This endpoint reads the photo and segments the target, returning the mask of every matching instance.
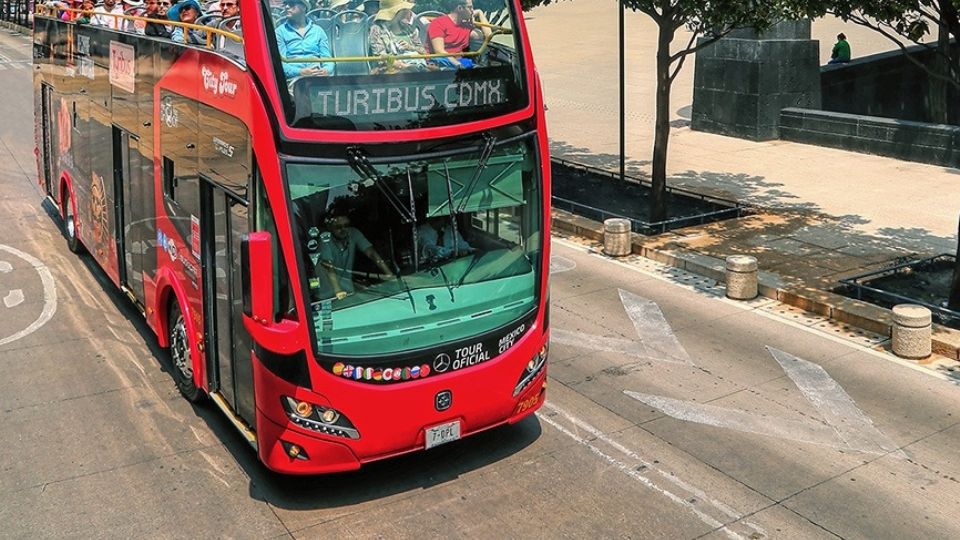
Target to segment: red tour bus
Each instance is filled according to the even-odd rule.
[[[306,15],[307,32],[325,31],[329,50],[318,56],[285,56],[291,25],[266,0],[240,0],[240,18],[203,17],[204,26],[165,22],[195,44],[141,34],[148,20],[118,15],[117,29],[87,24],[79,11],[43,7],[35,18],[34,47],[39,183],[61,211],[69,249],[87,252],[142,311],[162,346],[170,348],[172,377],[187,400],[210,397],[254,447],[267,468],[288,474],[314,474],[357,469],[364,463],[435,446],[530,416],[544,401],[548,335],[549,159],[541,93],[517,0],[475,0],[496,24],[479,20],[463,55],[371,53],[370,29],[379,15],[318,9]],[[404,27],[424,29],[436,13],[419,13]]]

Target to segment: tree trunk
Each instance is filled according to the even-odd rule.
[[[667,155],[670,131],[670,95],[672,83],[670,76],[670,47],[674,37],[673,23],[668,17],[659,22],[656,76],[657,81],[656,100],[656,114],[655,135],[652,170],[652,191],[650,201],[650,222],[664,221],[667,217],[666,177]]]
[[[949,124],[949,106],[948,99],[950,84],[945,80],[934,77],[929,77],[929,84],[930,122],[945,124]],[[939,23],[937,49],[939,54],[936,56],[933,68],[936,75],[948,78],[950,77],[950,37],[949,30],[945,22]]]
[[[950,310],[960,311],[960,225],[958,225],[958,244],[956,256],[956,261],[949,295],[948,306]]]

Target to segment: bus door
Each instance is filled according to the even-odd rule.
[[[241,198],[202,177],[201,188],[201,213],[200,226],[203,273],[206,342],[208,346],[208,377],[211,391],[217,390],[237,414],[250,426],[255,426],[254,390],[251,354],[252,343],[242,323],[241,240],[249,231],[248,206]]]
[[[114,221],[116,225],[115,238],[118,257],[118,271],[120,284],[129,291],[141,305],[145,302],[142,271],[143,267],[142,261],[146,248],[141,232],[143,220],[147,217],[144,213],[144,200],[154,195],[145,191],[140,160],[139,137],[115,125],[112,136],[113,142]]]
[[[51,126],[52,88],[49,84],[41,83],[41,137],[42,177],[44,192],[55,196],[55,200],[59,201],[59,193],[55,193],[52,187],[53,166],[52,163],[54,158],[51,131]]]

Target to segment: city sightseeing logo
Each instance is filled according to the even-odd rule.
[[[222,69],[217,76],[212,69],[205,65],[201,65],[201,72],[204,90],[214,95],[230,97],[233,98],[236,94],[238,87],[238,83],[230,78],[230,74],[226,71]]]
[[[377,368],[347,365],[341,362],[337,362],[332,369],[333,374],[344,378],[359,381],[388,382],[399,382],[424,378],[430,375],[431,369],[429,365],[425,364],[418,366],[399,368]]]

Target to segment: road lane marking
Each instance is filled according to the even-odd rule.
[[[658,305],[651,300],[619,288],[621,304],[632,323],[638,337],[636,341],[598,336],[556,328],[551,331],[551,341],[561,344],[579,348],[632,355],[642,360],[616,368],[622,371],[631,371],[637,369],[648,361],[663,362],[677,364],[693,365],[691,358],[677,338]]]
[[[25,299],[22,289],[16,289],[8,292],[8,294],[3,298],[3,302],[6,308],[11,309],[23,303]]]
[[[822,422],[810,421],[798,421],[782,418],[774,418],[763,415],[696,402],[640,393],[628,390],[622,391],[628,396],[656,409],[675,419],[737,431],[877,455],[889,455],[906,460],[906,454],[877,428],[836,381],[821,366],[767,346],[770,353],[822,417]]]
[[[673,473],[660,469],[652,460],[646,459],[585,421],[573,415],[551,401],[546,401],[542,407],[564,418],[572,426],[569,428],[542,411],[537,413],[538,418],[563,434],[589,449],[592,453],[606,462],[620,472],[694,514],[705,524],[717,530],[723,531],[729,538],[745,538],[756,537],[753,532],[766,536],[766,532],[760,526],[743,520],[743,515],[729,506],[708,496],[705,492],[691,485]],[[604,450],[596,441],[600,441],[635,463],[628,463],[622,458],[617,457]],[[747,531],[742,533],[731,529],[733,526],[750,528],[753,533]],[[593,440],[577,433],[580,429],[591,436]],[[662,487],[661,482],[673,484],[673,489]],[[652,474],[658,476],[657,482],[651,479]]]
[[[551,256],[550,265],[550,274],[553,275],[573,270],[576,266],[576,262],[568,258],[554,255],[555,256]]]
[[[0,347],[22,338],[34,332],[48,322],[53,316],[56,311],[57,303],[57,293],[54,279],[46,265],[41,261],[30,255],[10,246],[0,244],[0,252],[6,252],[23,260],[30,264],[38,274],[42,283],[44,306],[39,316],[25,328],[9,336],[0,339]],[[7,263],[2,268],[12,268],[11,264]],[[7,297],[3,299],[6,306]]]
[[[722,293],[714,295],[696,287],[684,284],[656,272],[649,271],[625,262],[611,259],[588,247],[568,240],[554,237],[552,242],[567,248],[608,263],[614,264],[638,273],[712,299],[745,311],[749,311],[759,316],[803,331],[874,357],[951,384],[955,386],[960,385],[960,380],[947,373],[928,368],[913,361],[903,359],[882,350],[876,349],[874,345],[861,345],[834,335],[813,326],[807,326],[758,308],[767,305],[728,299]],[[649,259],[643,259],[646,263],[665,268],[673,268]],[[770,299],[769,303],[777,303],[777,300]]]
[[[824,420],[836,430],[837,434],[849,447],[872,453],[884,454],[893,452],[901,458],[907,458],[901,449],[877,428],[869,417],[860,409],[849,395],[821,366],[790,354],[768,346],[767,349],[808,400],[818,409]]]

